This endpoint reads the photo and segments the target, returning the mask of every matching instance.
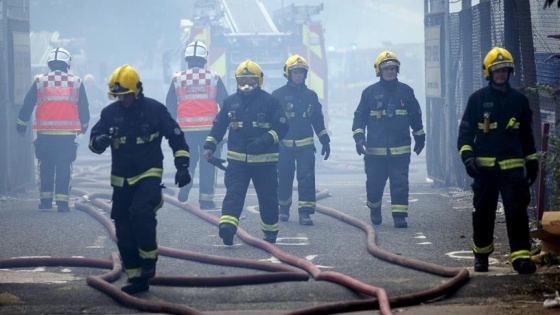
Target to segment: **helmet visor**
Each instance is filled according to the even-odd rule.
[[[380,69],[383,69],[390,66],[394,66],[396,67],[400,66],[400,63],[396,60],[385,60],[387,61],[383,61],[379,66]]]
[[[237,77],[236,79],[239,86],[247,86],[245,85],[251,86],[258,85],[259,80],[258,77],[254,76],[245,76],[243,77]]]
[[[111,85],[108,93],[109,99],[114,100],[116,100],[119,95],[122,95],[130,93],[135,93],[129,89],[122,86],[117,82],[112,86]]]
[[[124,94],[130,91],[128,88],[122,86],[117,82],[112,86],[110,88],[110,93],[113,94]]]
[[[511,62],[503,62],[501,63],[495,64],[490,66],[488,70],[491,72],[492,72],[499,69],[504,68],[514,68],[514,64]]]

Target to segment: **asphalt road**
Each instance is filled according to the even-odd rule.
[[[509,266],[507,254],[509,249],[502,215],[498,215],[495,243],[497,252],[492,256],[490,273],[478,274],[472,271],[470,211],[470,193],[451,188],[435,188],[426,178],[424,156],[411,157],[409,229],[394,229],[391,218],[388,190],[383,201],[383,224],[374,228],[376,245],[383,251],[441,266],[465,268],[470,271],[470,280],[458,290],[440,298],[435,303],[403,308],[398,311],[414,314],[439,314],[437,308],[454,306],[453,310],[443,308],[441,313],[476,310],[464,306],[484,304],[493,307],[502,302],[497,314],[517,303],[519,299],[525,302],[519,309],[542,308],[543,295],[558,290],[558,269],[543,269],[533,276],[518,276]],[[375,257],[367,251],[365,231],[319,211],[313,217],[315,226],[300,226],[297,222],[297,210],[293,207],[290,222],[281,223],[276,247],[284,255],[299,258],[323,271],[332,271],[385,290],[389,297],[413,294],[439,287],[447,278],[390,263]],[[37,212],[38,199],[36,191],[15,197],[4,196],[0,201],[0,259],[28,257],[76,257],[108,259],[117,248],[107,229],[86,212],[73,209],[70,213]],[[266,284],[210,287],[192,286],[152,286],[149,292],[137,295],[142,300],[181,304],[207,314],[284,314],[294,310],[337,302],[362,301],[370,296],[336,283],[311,279],[307,281],[284,281]],[[0,314],[65,314],[84,313],[107,314],[136,313],[141,311],[122,304],[87,284],[87,276],[104,274],[107,270],[79,267],[57,266],[0,269]],[[236,236],[233,246],[224,246],[217,234],[217,227],[186,210],[167,203],[158,213],[158,243],[167,248],[205,254],[281,264],[281,260],[267,251],[248,244]],[[333,134],[331,158],[317,166],[317,188],[323,198],[317,203],[369,224],[369,212],[365,205],[365,176],[362,163],[345,133]],[[267,272],[160,256],[157,276],[218,277],[263,274]],[[108,193],[109,155],[95,156],[82,145],[75,167],[74,187],[79,191]],[[262,238],[256,196],[252,188],[248,193],[240,227],[256,238]],[[168,157],[164,182],[167,188],[164,193],[172,199],[177,190],[173,187],[172,162]],[[189,202],[196,207],[198,191],[196,181]],[[221,183],[217,190],[218,205],[226,192]],[[338,121],[340,130],[349,130],[348,121]],[[113,284],[120,288],[125,282],[124,275]],[[217,217],[221,214],[218,209],[203,212]],[[74,196],[73,202],[85,202],[81,196]],[[509,309],[509,314],[525,314]],[[217,182],[224,183],[221,173]]]

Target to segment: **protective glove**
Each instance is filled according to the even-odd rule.
[[[207,161],[209,161],[209,159],[213,157],[213,155],[214,151],[209,149],[205,149],[204,152],[204,156]]]
[[[530,160],[525,163],[526,173],[525,179],[529,186],[531,186],[535,181],[537,177],[538,173],[539,166],[537,160]]]
[[[27,126],[25,125],[17,124],[16,127],[16,131],[17,131],[19,135],[24,136],[26,132],[27,128]]]
[[[180,188],[190,183],[191,181],[191,177],[189,173],[188,167],[180,167],[182,168],[178,168],[175,177],[175,184]]]
[[[211,158],[207,160],[209,163],[220,169],[224,171],[226,170],[226,166],[223,164],[226,163],[226,160],[218,158],[217,158],[214,156],[211,157]]]
[[[365,144],[365,140],[358,140],[356,143],[356,151],[358,154],[359,155],[366,155]]]
[[[263,153],[267,145],[269,137],[265,135],[257,138],[248,144],[246,151],[247,154],[258,154]]]
[[[420,154],[425,146],[425,133],[424,135],[416,136],[414,136],[415,141],[415,145],[413,151],[418,155]]]
[[[96,149],[100,150],[104,150],[111,145],[112,141],[111,137],[109,135],[103,134],[98,136],[94,139],[93,143]]]
[[[464,162],[467,174],[471,177],[474,178],[481,175],[478,169],[478,166],[476,161],[473,157],[466,159],[465,162]]]
[[[330,144],[327,143],[322,145],[321,155],[324,156],[324,160],[327,160],[329,158],[330,154]]]

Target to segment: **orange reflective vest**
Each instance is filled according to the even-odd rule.
[[[57,70],[49,73],[35,76],[37,88],[37,107],[35,113],[35,122],[32,129],[39,131],[61,130],[66,131],[76,131],[81,129],[78,110],[78,101],[80,94],[81,78]]]
[[[173,79],[176,97],[178,102],[177,115],[177,122],[183,131],[189,131],[210,130],[214,119],[218,112],[218,107],[215,98],[217,93],[218,75],[215,71],[199,68],[192,68],[185,71],[175,73]]]

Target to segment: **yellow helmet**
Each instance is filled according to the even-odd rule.
[[[289,79],[289,71],[296,69],[304,69],[305,71],[305,75],[306,75],[309,69],[308,63],[307,62],[304,58],[297,54],[288,58],[284,66],[284,76]]]
[[[239,65],[235,73],[235,77],[237,82],[238,88],[243,91],[248,92],[253,91],[257,86],[260,87],[263,85],[264,79],[264,75],[262,70],[260,66],[256,63],[248,59],[240,64]]]
[[[136,99],[137,99],[142,89],[142,83],[137,72],[134,68],[127,64],[125,64],[117,68],[112,74],[109,80],[108,87],[109,85],[109,97],[114,97],[125,94],[134,93]]]
[[[487,81],[490,79],[490,74],[491,72],[501,68],[506,68],[504,67],[510,68],[511,73],[514,74],[514,61],[512,55],[505,48],[495,47],[489,51],[484,59],[483,64],[484,75]]]
[[[381,77],[381,69],[382,69],[389,66],[396,66],[397,68],[397,73],[399,73],[400,67],[400,62],[396,54],[390,51],[386,50],[382,52],[376,57],[375,65],[374,65],[377,77]]]

